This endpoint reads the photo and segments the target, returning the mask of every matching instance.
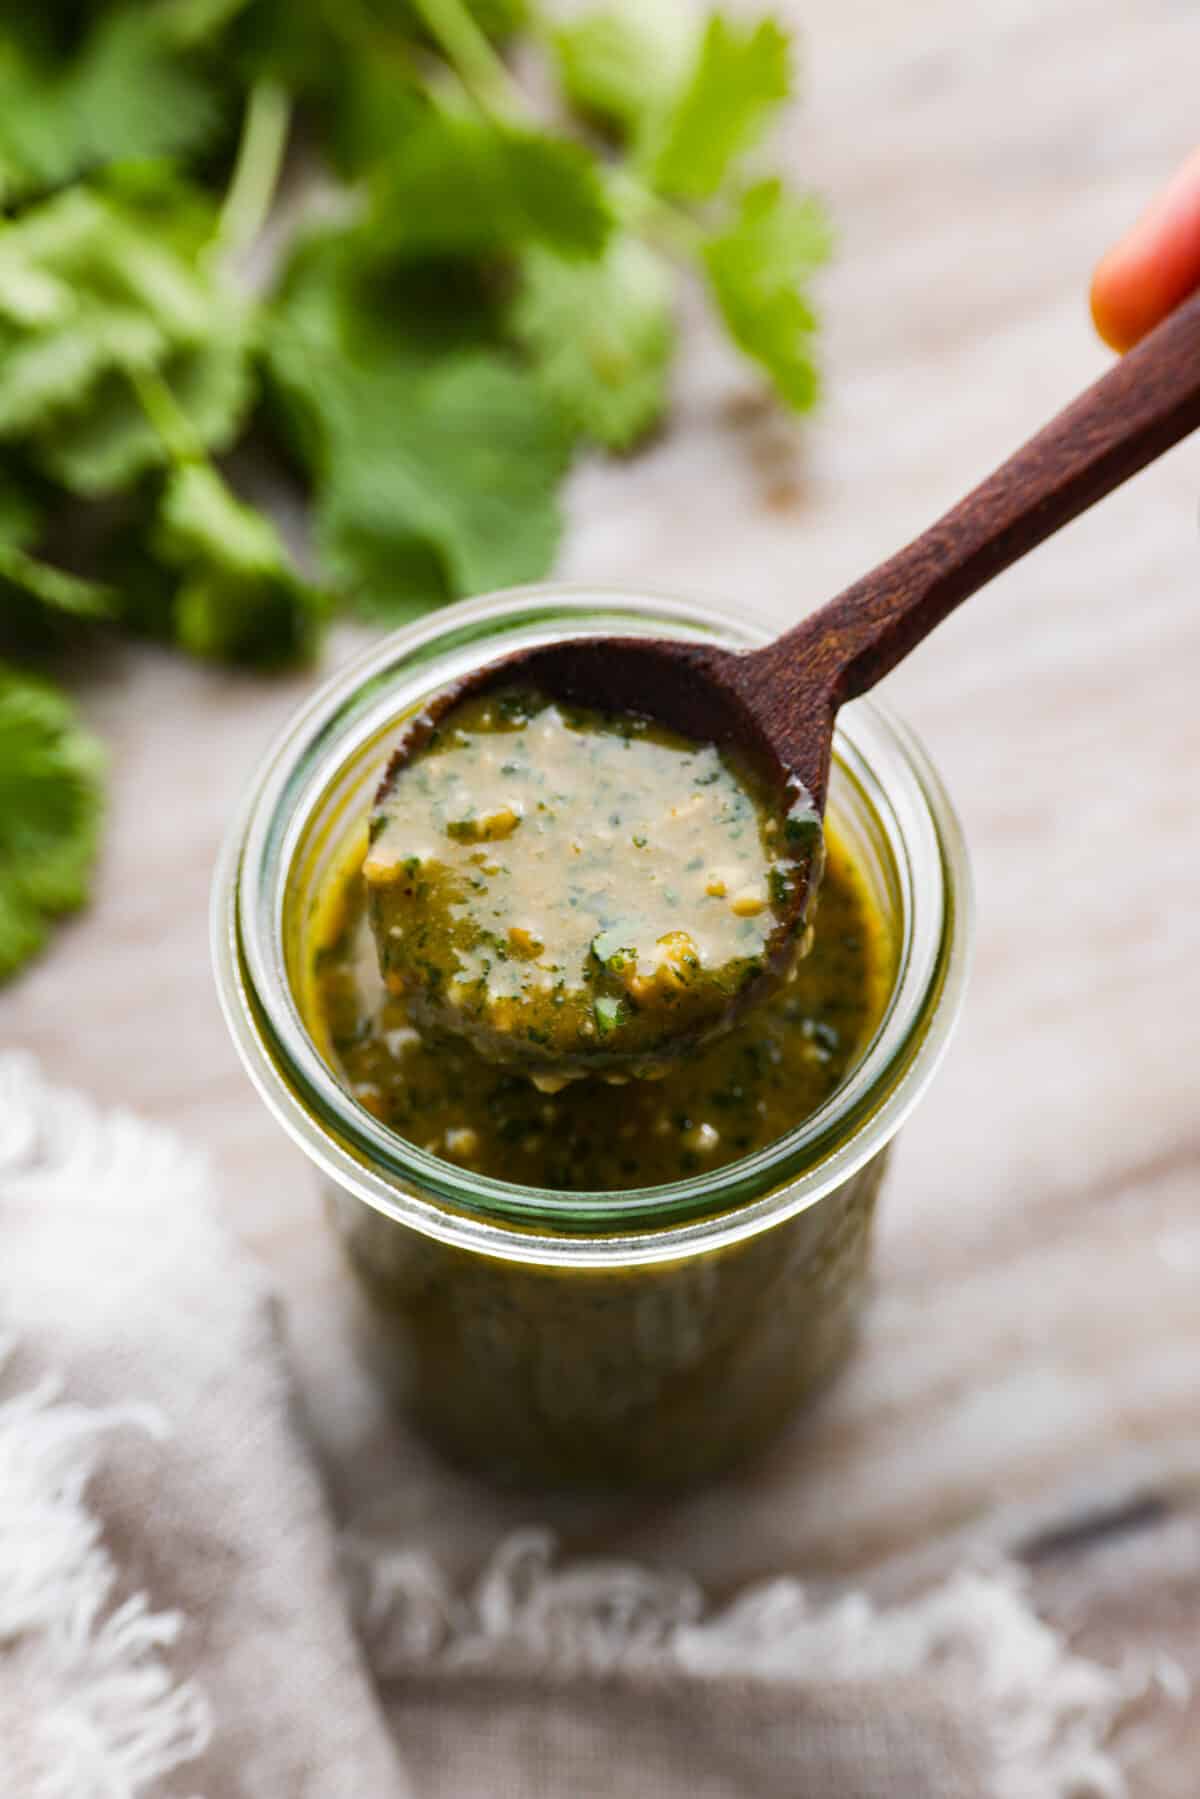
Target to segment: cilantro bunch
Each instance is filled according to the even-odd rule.
[[[751,161],[793,81],[791,44],[776,22],[701,15],[668,0],[613,0],[557,20],[515,0],[42,0],[7,20],[0,42],[0,656],[0,797],[0,978],[36,945],[44,916],[82,899],[99,795],[98,758],[63,697],[16,666],[65,639],[116,628],[156,637],[197,655],[267,668],[311,657],[335,604],[390,623],[464,592],[540,577],[551,567],[562,525],[558,489],[580,445],[625,454],[659,426],[667,410],[679,281],[698,275],[732,339],[797,411],[816,397],[809,278],[829,251],[823,211]],[[298,567],[271,519],[236,491],[244,446],[292,471],[311,496],[312,541]]]

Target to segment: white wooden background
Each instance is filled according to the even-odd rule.
[[[718,1591],[777,1570],[893,1590],[957,1561],[1005,1550],[1028,1560],[1039,1602],[1103,1658],[1160,1648],[1200,1681],[1200,552],[1200,443],[1182,448],[970,604],[887,688],[934,752],[963,814],[978,877],[978,956],[964,1025],[936,1087],[907,1131],[884,1210],[878,1289],[856,1365],[751,1479],[682,1502],[552,1508],[570,1546],[652,1557],[697,1572]],[[837,266],[824,284],[829,399],[818,421],[797,432],[754,402],[754,382],[702,323],[690,322],[672,432],[633,463],[586,466],[575,477],[562,576],[645,583],[736,603],[783,624],[899,545],[1107,364],[1085,313],[1089,266],[1200,132],[1200,15],[1190,0],[813,0],[792,8],[805,35],[807,96],[784,132],[788,164],[829,196],[840,238]],[[112,750],[112,814],[96,903],[0,1001],[0,1038],[34,1048],[60,1079],[163,1120],[212,1149],[231,1218],[279,1276],[309,1412],[340,1512],[364,1529],[407,1532],[471,1568],[505,1526],[546,1515],[547,1505],[490,1496],[440,1470],[385,1416],[343,1324],[338,1271],[306,1169],[260,1109],[227,1044],[209,977],[205,904],[216,844],[258,754],[310,681],[263,684],[123,647],[77,675],[87,709]],[[1200,1786],[1200,1705],[1153,1703],[1134,1788],[1152,1799],[1193,1799]],[[328,664],[358,641],[343,631]]]

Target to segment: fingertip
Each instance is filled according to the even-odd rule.
[[[1096,268],[1090,290],[1090,310],[1094,327],[1101,340],[1111,349],[1122,354],[1136,343],[1139,333],[1136,302],[1136,288],[1129,282],[1121,265],[1119,248],[1103,258]]]
[[[1096,329],[1104,341],[1119,352],[1132,347],[1200,285],[1200,153],[1191,156],[1137,224],[1097,265],[1091,288],[1091,310]]]

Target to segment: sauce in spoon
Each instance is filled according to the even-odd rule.
[[[556,702],[530,689],[501,689],[466,698],[439,718],[417,751],[397,759],[377,798],[364,874],[382,973],[420,1023],[466,1037],[486,1059],[525,1071],[546,1092],[588,1072],[614,1080],[662,1074],[671,1060],[726,1030],[760,980],[773,938],[792,907],[793,886],[820,840],[817,815],[799,798],[781,819],[763,797],[748,766],[711,744],[699,744],[649,720]],[[791,937],[793,960],[808,947],[803,937]]]

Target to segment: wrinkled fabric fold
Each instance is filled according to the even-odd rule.
[[[54,1502],[63,1481],[87,1485],[80,1499],[113,1573],[93,1618],[64,1590],[46,1593],[37,1637],[44,1666],[22,1730],[44,1790],[0,1781],[6,1799],[134,1799],[157,1793],[225,1799],[408,1799],[409,1794],[348,1617],[332,1525],[311,1457],[295,1426],[291,1384],[270,1294],[259,1272],[216,1220],[204,1159],[143,1122],[54,1091],[26,1057],[0,1056],[0,1329],[14,1341],[0,1394],[11,1399],[48,1382],[91,1443],[85,1456],[64,1462],[47,1486],[31,1536],[59,1529]],[[137,1711],[116,1721],[111,1757],[94,1730],[97,1701],[46,1649],[53,1639],[100,1633],[122,1603],[170,1621],[152,1686],[195,1694],[209,1728],[181,1738],[175,1770],[159,1773],[152,1758],[122,1768],[120,1749],[145,1716]],[[93,1785],[70,1784],[33,1744],[63,1733],[94,1738]],[[35,1643],[33,1630],[0,1639],[0,1719]]]
[[[861,1593],[813,1604],[797,1581],[780,1577],[715,1608],[689,1576],[615,1561],[559,1563],[549,1532],[503,1533],[477,1580],[455,1586],[420,1542],[362,1535],[339,1542],[301,1425],[274,1300],[263,1277],[217,1221],[205,1162],[161,1130],[54,1090],[25,1056],[0,1055],[0,1795],[22,1799],[599,1799],[635,1793],[642,1799],[1119,1799],[1126,1789],[1104,1743],[1130,1682],[1082,1658],[1034,1615],[1016,1575],[964,1573],[905,1604],[876,1610]]]

